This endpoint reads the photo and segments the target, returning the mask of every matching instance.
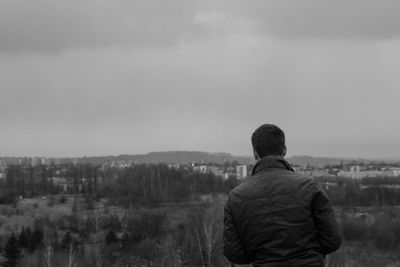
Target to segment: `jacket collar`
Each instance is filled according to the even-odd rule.
[[[281,156],[274,156],[270,155],[272,156],[267,156],[259,160],[258,160],[253,169],[252,174],[253,175],[262,171],[270,169],[282,169],[289,170],[294,172],[294,170],[288,162]]]

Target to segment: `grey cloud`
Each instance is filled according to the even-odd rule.
[[[174,45],[182,41],[209,37],[211,33],[223,35],[226,30],[235,31],[258,30],[258,34],[262,33],[281,38],[354,39],[370,39],[397,38],[400,34],[400,17],[398,13],[400,2],[393,0],[378,1],[370,0],[348,0],[326,1],[313,0],[297,1],[263,1],[259,0],[245,1],[220,0],[216,1],[192,1],[176,0],[166,1],[156,0],[152,1],[106,0],[65,1],[38,0],[34,1],[0,1],[0,52],[56,52],[74,49],[110,46],[157,46]]]
[[[61,1],[40,0],[36,1],[0,1],[0,51],[39,52],[55,52],[86,47],[90,48],[114,45],[133,45],[137,46],[160,45],[175,43],[196,31],[193,22],[194,12],[187,1],[129,1],[125,0],[105,1],[101,0],[97,1],[90,0],[84,1]]]
[[[317,0],[289,1],[276,0],[270,1],[258,1],[244,2],[247,4],[232,5],[231,10],[242,16],[247,16],[257,21],[259,29],[269,35],[284,38],[312,38],[325,40],[340,39],[377,39],[396,38],[400,36],[400,18],[399,14],[400,6],[400,2],[395,0],[385,0],[381,1],[367,0],[346,0],[324,1]]]

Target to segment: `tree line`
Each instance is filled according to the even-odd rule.
[[[193,172],[184,168],[177,169],[171,168],[164,164],[138,165],[129,168],[121,169],[110,169],[106,171],[105,177],[111,177],[111,179],[107,179],[98,187],[97,196],[102,197],[124,199],[127,203],[158,202],[176,200],[183,200],[192,199],[201,194],[221,193],[228,192],[236,186],[240,182],[233,176],[225,179],[212,173],[205,173]]]
[[[30,197],[61,194],[83,194],[97,199],[102,198],[109,198],[128,203],[158,203],[163,201],[192,199],[201,194],[221,193],[228,192],[240,183],[234,175],[226,179],[211,173],[192,172],[189,168],[182,167],[178,169],[169,167],[165,164],[143,164],[121,169],[115,168],[104,169],[99,165],[83,164],[47,165],[34,166],[26,165],[8,165],[5,180],[0,181],[0,203],[8,204],[13,202],[16,197]],[[62,177],[66,179],[67,185],[58,184],[53,181],[53,177]]]
[[[400,179],[398,177],[376,178],[365,178],[361,179],[343,178],[321,177],[316,179],[322,184],[330,199],[333,205],[338,206],[345,206],[349,207],[354,206],[375,206],[398,205],[400,202],[400,188],[398,187]]]

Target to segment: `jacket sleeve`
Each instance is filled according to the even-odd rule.
[[[316,192],[313,198],[312,205],[312,209],[314,222],[317,230],[317,236],[319,243],[321,247],[321,253],[326,255],[335,251],[338,250],[342,242],[341,234],[336,220],[334,211],[327,195],[324,191],[320,185],[316,185]]]
[[[247,254],[241,241],[235,225],[229,204],[229,198],[224,209],[224,219],[223,242],[223,253],[228,260],[233,263],[238,264],[247,264],[251,263],[249,256]]]

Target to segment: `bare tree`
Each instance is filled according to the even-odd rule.
[[[211,206],[207,211],[205,220],[203,224],[203,230],[205,242],[205,251],[208,259],[207,266],[211,266],[212,255],[215,250],[218,239],[222,233],[222,225],[219,220],[221,212],[220,205],[217,203]]]
[[[48,242],[43,252],[43,265],[47,267],[52,267],[53,255],[53,249],[50,240],[48,240]]]
[[[216,266],[213,261],[214,257],[218,253],[217,251],[219,247],[218,243],[222,234],[222,218],[223,214],[222,203],[216,202],[209,206],[203,209],[204,208],[199,207],[196,212],[192,226],[193,228],[193,232],[196,243],[200,257],[201,264],[205,267],[210,266]]]
[[[77,257],[77,252],[75,248],[73,246],[73,242],[71,242],[69,248],[68,258],[68,262],[66,266],[70,267],[77,266],[74,263]]]

